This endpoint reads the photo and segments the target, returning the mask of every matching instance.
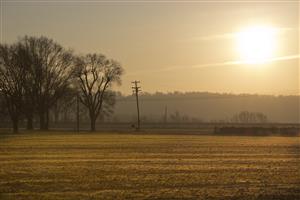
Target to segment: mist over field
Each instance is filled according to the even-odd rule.
[[[295,124],[299,123],[300,103],[300,97],[295,95],[286,96],[282,95],[277,96],[269,95],[243,94],[227,94],[203,92],[176,92],[164,93],[158,92],[153,94],[147,93],[142,93],[139,98],[141,119],[141,123],[184,123],[238,123],[233,118],[241,112],[245,111],[255,113],[263,113],[267,118],[266,123],[291,123]],[[123,95],[117,92],[116,101],[114,108],[110,114],[101,117],[97,120],[98,126],[102,123],[136,123],[136,100],[134,95]],[[76,122],[76,98],[72,97],[58,102],[56,107],[50,109],[50,115],[49,119],[52,124],[65,122],[72,123]],[[81,110],[80,115],[81,123],[88,123],[89,119],[86,113],[87,111],[83,105],[79,105]],[[9,118],[6,114],[5,109],[0,115],[0,125],[6,127],[9,122]]]
[[[240,94],[226,94],[202,92],[188,92],[186,93],[174,92],[172,93],[159,93],[149,94],[145,93],[140,96],[141,114],[144,122],[163,122],[166,108],[169,122],[173,122],[169,115],[174,115],[177,111],[182,116],[188,117],[185,122],[231,122],[232,117],[236,114],[242,111],[257,112],[264,113],[268,118],[268,122],[293,123],[299,123],[300,103],[300,96],[282,96],[262,95]],[[116,120],[128,122],[135,118],[136,113],[135,106],[135,97],[131,95],[127,96],[118,96],[118,98],[112,120]]]

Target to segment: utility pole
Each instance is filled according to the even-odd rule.
[[[76,103],[76,123],[77,121],[76,128],[77,132],[79,132],[79,120],[80,122],[79,115],[79,95],[77,92]]]
[[[140,88],[142,88],[138,86],[138,83],[140,83],[140,81],[136,81],[136,80],[132,82],[133,86],[132,85],[133,93],[134,93],[136,97],[137,113],[137,123],[138,121],[137,126],[137,130],[141,129],[140,128],[140,114],[139,107],[139,103],[138,94],[140,90],[141,92]]]

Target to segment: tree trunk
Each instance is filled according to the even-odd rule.
[[[58,110],[55,110],[54,113],[54,123],[58,123],[59,119],[59,114]]]
[[[27,130],[33,130],[33,119],[32,115],[28,115],[27,118]]]
[[[93,109],[89,109],[89,113],[90,121],[91,124],[90,131],[94,132],[96,130],[95,126],[97,117],[94,110]]]
[[[90,121],[91,119],[91,130],[93,133],[96,129],[95,128],[96,121],[96,119],[94,116],[93,118],[91,117]]]
[[[48,110],[42,110],[39,112],[40,124],[40,130],[48,130],[49,117],[49,113]]]
[[[19,129],[18,125],[18,121],[19,121],[17,117],[12,119],[13,127],[13,133],[18,133]]]
[[[45,126],[45,130],[48,130],[49,128],[49,110],[47,107],[46,114]]]
[[[18,122],[19,124],[19,113],[18,106],[17,106],[13,104],[14,102],[7,101],[7,106],[9,113],[10,117],[13,127],[12,126],[13,130],[13,133],[18,133],[19,131]]]
[[[40,130],[45,130],[45,116],[44,112],[41,111],[39,114],[39,120],[40,126]]]

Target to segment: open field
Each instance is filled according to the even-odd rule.
[[[300,137],[261,137],[225,136],[137,134],[97,133],[98,134],[84,133],[76,134],[68,133],[51,132],[47,133],[31,133],[16,135],[1,134],[0,139],[0,199],[111,199],[300,199]]]

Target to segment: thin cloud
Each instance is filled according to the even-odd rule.
[[[144,73],[163,72],[176,70],[185,69],[189,69],[193,68],[195,69],[213,67],[234,66],[237,65],[249,65],[249,63],[248,62],[239,60],[240,61],[230,61],[214,63],[201,64],[197,65],[181,66],[171,66],[154,70],[149,70],[137,71],[132,73],[128,73],[127,75],[132,76]],[[263,60],[264,63],[270,63],[280,61],[290,60],[299,59],[300,57],[299,53],[294,55],[292,55],[277,57]]]
[[[227,62],[213,63],[204,64],[196,65],[192,65],[191,68],[203,68],[210,67],[227,66],[233,66],[235,65],[250,64],[246,61],[225,61]],[[262,60],[263,63],[269,63],[279,61],[291,60],[295,59],[299,59],[300,57],[300,55],[296,54],[294,55],[284,56],[278,57]]]
[[[195,37],[190,38],[190,41],[210,41],[215,40],[232,39],[234,38],[240,33],[236,32],[227,32],[229,33],[224,33],[220,34],[210,35]],[[288,31],[295,30],[294,28],[284,27],[280,28],[275,28],[277,34],[282,34],[287,32]]]

